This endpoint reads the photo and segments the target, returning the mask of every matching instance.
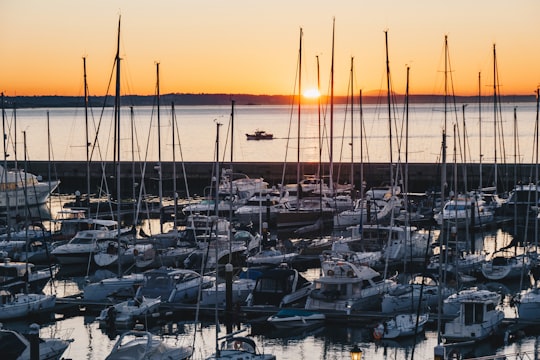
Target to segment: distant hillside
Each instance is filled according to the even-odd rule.
[[[160,104],[174,104],[178,106],[189,105],[229,105],[233,99],[237,105],[289,105],[295,103],[295,97],[287,95],[261,95],[239,94],[165,94],[160,96]],[[24,96],[8,97],[4,96],[4,108],[44,108],[67,107],[84,107],[84,97],[68,96]],[[151,106],[156,104],[156,98],[152,95],[141,96],[137,95],[122,96],[123,105],[144,106]],[[409,103],[442,103],[444,99],[441,95],[411,95]],[[114,96],[91,96],[88,104],[93,107],[114,106]],[[510,103],[535,101],[535,95],[509,95],[501,97],[501,101]],[[366,96],[362,99],[364,104],[377,103],[386,103],[386,98],[384,94],[379,96]],[[461,103],[475,103],[479,100],[477,96],[456,96],[455,101]],[[337,96],[333,99],[335,104],[346,104],[350,99],[344,96]],[[395,95],[395,100],[403,103],[404,95]],[[487,96],[482,98],[482,102],[492,102],[492,97]],[[305,103],[315,103],[315,100],[306,100]]]

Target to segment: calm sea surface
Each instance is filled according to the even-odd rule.
[[[323,140],[322,161],[329,161],[330,134],[333,133],[333,161],[349,163],[352,157],[354,162],[385,162],[390,160],[389,119],[387,105],[363,105],[361,118],[358,106],[354,107],[352,117],[350,106],[338,105],[334,107],[333,128],[328,108],[322,108],[320,118],[316,106],[302,106],[300,120],[300,141],[298,145],[298,109],[290,106],[237,105],[231,117],[231,106],[177,106],[175,111],[162,105],[158,122],[157,109],[152,107],[121,108],[121,160],[158,160],[160,149],[162,161],[172,161],[174,152],[177,161],[213,161],[215,156],[217,124],[223,124],[219,128],[219,157],[230,161],[231,135],[231,118],[233,118],[233,160],[238,161],[255,162],[259,161],[296,162],[300,148],[300,161],[319,161],[319,121]],[[533,146],[536,112],[535,102],[525,103],[503,103],[495,115],[493,104],[469,104],[450,105],[445,113],[443,104],[415,104],[410,106],[408,120],[405,120],[403,105],[396,105],[392,111],[392,160],[405,162],[407,153],[409,162],[440,162],[442,134],[445,127],[447,135],[447,161],[452,163],[455,153],[457,159],[473,163],[480,162],[480,153],[484,163],[512,163],[516,160],[527,163],[534,162]],[[6,109],[5,125],[9,138],[7,148],[12,160],[16,149],[17,159],[23,160],[23,132],[26,133],[27,160],[86,160],[86,129],[88,128],[88,141],[95,144],[90,158],[94,161],[113,158],[114,141],[113,112],[111,108],[104,109],[92,108],[89,112],[88,127],[83,108],[54,108],[50,109]],[[247,141],[245,133],[253,133],[257,128],[274,134],[274,141]],[[173,122],[175,126],[175,140],[173,145]]]

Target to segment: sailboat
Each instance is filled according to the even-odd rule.
[[[5,359],[22,360],[31,359],[32,350],[31,349],[32,345],[27,337],[21,333],[10,329],[0,328],[0,352]],[[68,340],[53,338],[41,338],[40,336],[38,345],[39,353],[39,360],[48,360],[59,359],[64,353],[69,346],[72,340]]]
[[[258,351],[255,341],[248,337],[242,336],[229,335],[217,340],[223,340],[220,347],[211,356],[206,358],[206,360],[228,359],[233,360],[275,360],[276,356],[269,354],[265,354]]]
[[[190,346],[174,346],[169,344],[159,337],[147,331],[142,331],[134,330],[121,334],[108,356],[107,355],[106,360],[122,360],[126,359],[137,360],[164,360],[168,359],[185,360],[190,359],[193,353],[193,348]]]

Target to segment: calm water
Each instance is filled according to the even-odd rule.
[[[536,114],[535,103],[502,103],[501,112],[494,116],[493,104],[482,104],[481,114],[476,103],[465,107],[465,136],[463,136],[463,104],[449,107],[445,117],[443,104],[414,104],[409,109],[408,142],[402,105],[396,106],[392,116],[392,160],[404,162],[407,148],[408,162],[439,162],[443,128],[446,123],[448,162],[452,162],[456,153],[459,161],[464,157],[469,162],[480,163],[480,152],[484,163],[493,163],[497,156],[497,163],[514,163],[514,153],[520,162],[534,162],[533,151],[534,125]],[[166,162],[173,159],[172,122],[176,124],[174,150],[176,161],[211,161],[215,160],[216,124],[220,122],[220,158],[230,160],[230,128],[231,106],[177,106],[174,113],[162,105],[158,127],[157,110],[151,107],[134,107],[132,114],[127,106],[121,110],[121,159],[128,161],[132,159],[156,161],[159,157],[158,144],[161,144],[161,159]],[[85,160],[86,124],[83,108],[54,108],[50,109],[32,109],[6,110],[6,125],[9,136],[8,153],[15,154],[13,143],[17,144],[17,158],[23,160],[23,130],[26,134],[27,160]],[[297,109],[290,106],[236,106],[234,113],[233,160],[250,162],[263,161],[297,161],[297,144],[298,125]],[[390,160],[388,108],[384,105],[364,105],[361,122],[357,105],[352,117],[346,105],[335,106],[333,120],[333,161],[349,163],[352,157],[355,162],[385,162]],[[110,108],[104,110],[92,108],[89,119],[89,142],[93,143],[99,128],[92,160],[113,159],[113,114]],[[300,161],[318,161],[319,116],[316,106],[303,106],[300,129]],[[322,161],[329,161],[330,114],[328,109],[322,109],[321,119],[323,139]],[[245,134],[260,128],[274,134],[275,139],[271,141],[247,141]],[[514,128],[514,108],[518,125]],[[364,128],[361,142],[360,123]],[[494,139],[496,123],[497,145]],[[518,137],[513,136],[516,127]],[[519,139],[516,147],[514,138]],[[453,124],[458,124],[455,132]]]
[[[437,344],[436,328],[434,324],[415,340],[411,338],[399,341],[373,342],[371,334],[373,324],[360,322],[356,324],[333,324],[317,329],[305,331],[278,331],[267,325],[259,323],[245,324],[249,333],[253,334],[260,349],[275,354],[278,359],[350,359],[349,351],[356,343],[362,348],[366,359],[432,359],[434,348]],[[117,334],[109,334],[100,328],[95,320],[96,313],[88,312],[72,317],[63,317],[57,313],[55,322],[43,322],[40,333],[44,337],[68,337],[74,340],[64,357],[75,359],[104,359],[112,348],[117,338]],[[150,327],[153,333],[160,335],[170,343],[186,345],[195,343],[195,359],[203,359],[215,350],[216,327],[206,318],[202,326],[195,327],[193,318],[183,318]],[[498,354],[528,353],[527,359],[540,359],[540,330],[535,334],[531,334],[506,346],[493,347],[486,343],[462,349],[472,356],[484,356]],[[512,239],[511,228],[490,230],[475,236],[476,248],[491,254],[497,249],[508,244]],[[86,278],[83,273],[76,276],[61,276],[62,280],[56,280],[53,285],[45,288],[46,293],[56,293],[59,297],[80,293]],[[500,291],[504,294],[515,294],[519,289],[519,283],[484,283],[490,289]],[[4,327],[25,330],[32,320],[6,321]],[[515,309],[509,306],[509,296],[505,296],[504,308],[507,319],[516,316]],[[309,269],[303,273],[306,278],[313,279],[319,277],[319,269]],[[220,335],[224,335],[226,327],[222,325]]]

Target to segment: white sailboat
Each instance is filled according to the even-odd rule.
[[[13,294],[5,290],[0,290],[0,320],[5,320],[25,317],[32,314],[45,311],[48,309],[52,310],[55,306],[56,302],[56,296],[52,295],[25,293],[21,293]]]
[[[193,353],[193,348],[190,346],[174,346],[169,344],[165,341],[149,332],[145,331],[131,331],[121,334],[108,356],[107,355],[106,360],[122,360],[126,359],[135,360],[165,360],[169,359],[182,360],[190,359]]]

